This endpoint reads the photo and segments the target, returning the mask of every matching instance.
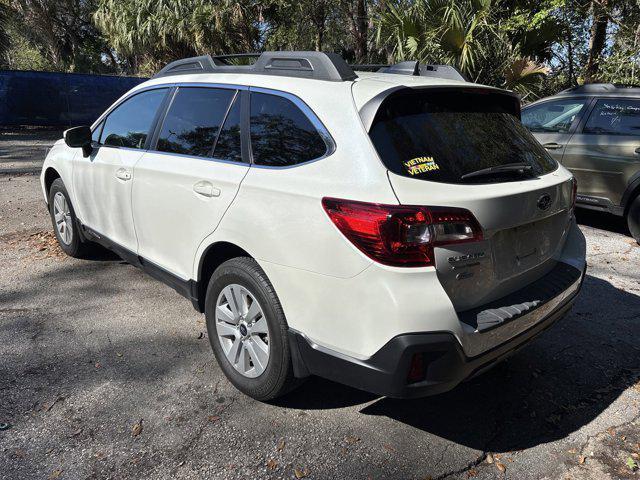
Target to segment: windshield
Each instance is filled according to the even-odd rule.
[[[480,90],[456,90],[404,91],[387,97],[378,110],[370,131],[372,141],[385,166],[393,172],[408,177],[444,183],[485,183],[513,181],[536,177],[553,171],[557,168],[557,164],[519,121],[519,101],[508,95]],[[500,168],[512,164],[525,164],[526,169]],[[492,170],[481,175],[462,177],[484,169]]]

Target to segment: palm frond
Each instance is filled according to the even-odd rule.
[[[537,86],[540,84],[540,79],[549,74],[550,70],[548,66],[539,64],[529,58],[517,58],[508,64],[504,71],[504,87],[518,92],[527,95],[535,94]]]

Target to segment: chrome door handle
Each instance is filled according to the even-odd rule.
[[[543,147],[550,150],[553,150],[562,148],[562,145],[554,142],[550,142],[552,143],[547,143],[543,144]]]
[[[640,154],[640,147],[639,147],[635,149],[635,152],[636,154]]]
[[[200,195],[207,197],[217,197],[221,194],[220,189],[214,187],[210,182],[206,181],[198,181],[193,187],[194,192]]]
[[[130,180],[132,177],[132,175],[130,171],[124,168],[120,168],[116,171],[115,176],[119,179],[126,181]]]

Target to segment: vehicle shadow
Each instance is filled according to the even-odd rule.
[[[595,228],[630,236],[630,234],[624,218],[608,213],[580,208],[576,208],[576,219],[579,224]]]
[[[122,264],[127,264],[127,262],[120,257],[114,252],[98,244],[93,244],[92,247],[93,247],[87,255],[83,258],[84,260],[93,261],[118,262]]]
[[[582,293],[570,314],[524,349],[489,372],[462,384],[449,393],[413,400],[381,398],[324,380],[312,379],[305,385],[280,401],[280,405],[292,408],[313,409],[339,408],[371,402],[359,411],[365,415],[383,416],[462,445],[483,451],[504,452],[528,448],[565,437],[591,421],[607,408],[621,393],[640,379],[640,349],[634,339],[640,335],[640,297],[612,286],[609,282],[587,275]]]

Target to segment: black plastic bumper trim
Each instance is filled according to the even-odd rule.
[[[529,329],[486,352],[474,357],[467,357],[455,336],[449,332],[436,332],[403,334],[393,338],[371,357],[365,360],[359,360],[325,348],[315,344],[302,334],[292,329],[289,330],[289,338],[296,377],[315,375],[379,395],[400,398],[414,398],[442,393],[452,389],[464,380],[474,376],[509,356],[566,315],[571,308],[582,286],[546,317]],[[413,354],[422,354],[426,367],[425,380],[409,384],[406,379]]]

